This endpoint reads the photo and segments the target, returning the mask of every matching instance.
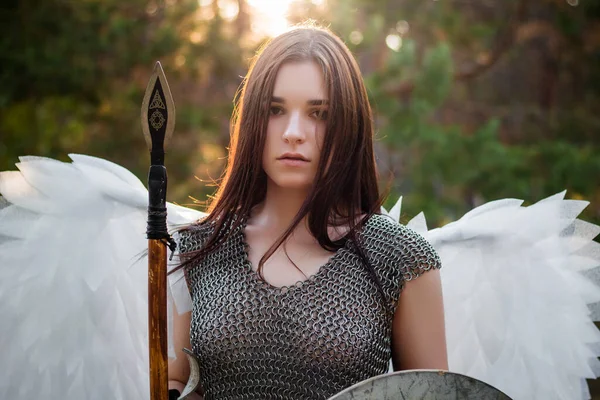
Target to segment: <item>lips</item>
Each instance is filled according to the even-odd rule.
[[[285,153],[276,159],[281,160],[292,160],[303,161],[308,162],[309,161],[306,157],[301,154],[297,153]]]

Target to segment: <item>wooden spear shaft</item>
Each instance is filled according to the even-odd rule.
[[[167,229],[166,208],[167,176],[164,160],[166,146],[173,133],[175,121],[175,108],[168,84],[160,63],[157,62],[145,93],[141,111],[141,124],[150,153],[151,161],[148,178],[148,188],[149,198],[147,234],[148,242],[148,311],[150,400],[168,400],[167,311],[167,245],[170,239]]]
[[[148,295],[149,299],[148,308],[149,329],[150,397],[151,400],[164,400],[168,399],[168,382],[167,337],[166,276],[166,268],[163,262],[167,255],[166,247],[161,240],[153,239],[148,239],[148,260],[149,264],[148,287]]]

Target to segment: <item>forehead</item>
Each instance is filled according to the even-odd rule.
[[[303,61],[301,62],[292,62],[284,63],[279,69],[277,74],[273,92],[273,97],[280,97],[291,101],[295,99],[302,100],[313,100],[317,99],[328,100],[327,91],[325,86],[323,74],[319,65],[313,61]]]

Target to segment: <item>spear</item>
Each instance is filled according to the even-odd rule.
[[[147,231],[148,247],[148,311],[150,400],[168,400],[168,365],[167,342],[167,245],[174,251],[174,241],[167,232],[166,194],[167,190],[167,173],[164,163],[165,149],[173,133],[175,121],[175,111],[174,104],[167,81],[160,63],[157,61],[144,96],[141,112],[141,123],[145,139],[149,149],[151,162],[148,178],[148,190],[149,198]]]

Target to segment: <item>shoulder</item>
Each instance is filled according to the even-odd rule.
[[[173,236],[177,243],[179,252],[183,254],[200,250],[210,236],[214,231],[214,224],[206,221],[207,220],[201,220],[196,222],[195,222],[176,232]]]
[[[368,220],[363,227],[362,234],[366,242],[372,242],[379,243],[398,248],[402,248],[414,246],[421,246],[433,248],[424,237],[410,228],[399,223],[389,216],[384,214],[373,214]]]
[[[175,258],[174,267],[168,275],[168,279],[170,287],[170,293],[175,303],[178,314],[190,311],[192,308],[192,303],[190,282],[188,274],[188,269],[193,258],[194,252],[202,248],[212,231],[211,225],[203,219],[181,228],[174,232],[172,236],[177,244],[177,252]]]
[[[400,224],[387,214],[373,214],[366,222],[363,229],[364,233],[386,233],[390,239],[396,239],[399,237],[414,234],[419,235],[415,232],[404,225]]]
[[[187,253],[195,252],[202,249],[212,236],[216,235],[217,244],[222,244],[230,235],[236,231],[234,228],[240,228],[244,220],[237,215],[234,214],[221,220],[219,217],[212,219],[210,215],[179,230],[173,236],[178,246],[179,253],[183,255]]]
[[[382,214],[374,214],[367,221],[361,233],[361,242],[371,262],[387,270],[388,274],[394,275],[398,274],[401,282],[409,281],[417,277],[427,270],[441,268],[441,262],[437,253],[433,247],[423,236],[411,229],[397,222],[389,216]]]

